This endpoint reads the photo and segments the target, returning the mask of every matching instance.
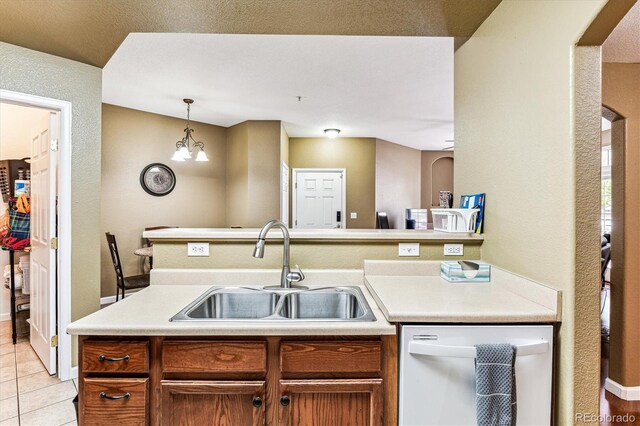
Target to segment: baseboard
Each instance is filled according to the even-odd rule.
[[[4,313],[0,314],[0,322],[5,321],[9,321],[11,320],[10,315],[10,313]]]
[[[111,304],[116,302],[116,296],[115,295],[111,296],[101,297],[100,302],[101,306],[107,304]]]
[[[114,296],[110,296],[102,297],[100,300],[101,306],[107,304],[111,304],[116,302],[116,295],[112,295]],[[129,290],[125,295],[125,297],[128,297],[140,290],[138,289],[134,289],[136,290]]]
[[[640,401],[640,386],[627,387],[620,384],[614,381],[609,378],[606,378],[605,383],[605,389],[616,396],[624,400],[631,401]]]

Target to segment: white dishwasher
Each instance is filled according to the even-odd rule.
[[[409,426],[438,425],[476,425],[475,392],[475,344],[507,343],[517,346],[516,366],[517,425],[548,425],[551,421],[552,374],[553,360],[553,329],[551,325],[478,326],[456,325],[401,325],[400,338],[399,424]]]

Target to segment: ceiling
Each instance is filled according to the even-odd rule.
[[[290,137],[322,137],[324,129],[337,127],[342,130],[341,137],[375,137],[419,149],[441,149],[449,145],[453,135],[453,39],[442,37],[390,37],[239,35],[134,33],[128,36],[103,70],[103,102],[175,117],[186,117],[186,109],[182,99],[186,97],[196,99],[190,114],[193,120],[227,127],[248,120],[282,120]]]
[[[640,63],[640,2],[637,2],[629,11],[616,27],[603,44],[602,52],[603,62],[610,62]]]
[[[1,0],[0,5],[0,40],[9,43],[71,59],[102,68],[130,32],[253,34],[379,35],[392,36],[453,36],[458,45],[472,35],[502,0],[282,0],[276,1],[254,0],[62,0]]]

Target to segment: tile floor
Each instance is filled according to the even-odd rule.
[[[77,385],[75,381],[62,382],[58,379],[49,375],[31,347],[27,337],[19,338],[17,345],[13,345],[11,341],[11,330],[9,321],[2,321],[0,325],[0,425],[45,426],[76,425],[76,415],[72,400],[77,395]]]

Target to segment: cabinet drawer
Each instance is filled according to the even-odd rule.
[[[329,342],[297,341],[287,341],[281,343],[280,352],[281,369],[283,373],[367,373],[378,374],[381,370],[381,342],[375,341],[351,341]]]
[[[149,371],[149,343],[145,341],[97,341],[85,340],[83,346],[83,351],[82,366],[83,372],[112,372],[145,373]]]
[[[167,341],[163,344],[162,353],[162,367],[164,373],[180,373],[184,372],[197,373],[253,373],[266,374],[266,361],[267,353],[266,342],[240,342],[226,341],[222,342],[208,341],[189,342],[173,341]]]
[[[93,378],[84,378],[83,383],[82,405],[84,425],[145,425],[147,421],[148,389],[148,378],[139,379]]]

